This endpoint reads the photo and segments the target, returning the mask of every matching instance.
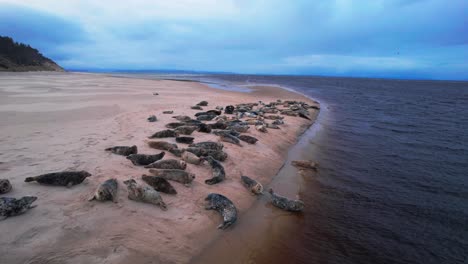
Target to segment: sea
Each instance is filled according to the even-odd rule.
[[[207,263],[217,259],[221,263],[445,263],[468,263],[468,82],[457,81],[404,80],[302,76],[274,76],[223,74],[144,74],[136,77],[188,80],[198,81],[216,88],[249,92],[250,86],[261,85],[277,86],[303,94],[320,102],[321,108],[317,121],[302,137],[291,156],[314,160],[320,165],[317,172],[301,176],[290,168],[276,176],[277,184],[300,177],[298,193],[306,206],[301,215],[278,214],[273,207],[262,204],[268,198],[263,198],[256,207],[261,211],[246,213],[246,218],[258,213],[255,223],[239,224],[239,232],[234,229],[219,238],[222,254],[213,254],[213,246],[193,262]],[[258,239],[262,232],[270,234],[268,239]],[[258,226],[269,227],[261,231]],[[280,219],[278,224],[270,223]]]

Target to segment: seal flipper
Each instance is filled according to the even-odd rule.
[[[205,183],[209,185],[213,185],[222,181],[219,177],[215,177],[207,180],[205,180]]]
[[[27,177],[25,180],[25,182],[31,182],[36,180],[35,177]]]
[[[118,203],[118,197],[116,193],[113,193],[112,196],[112,200],[114,203]]]
[[[96,200],[96,196],[94,195],[87,200],[90,201]]]

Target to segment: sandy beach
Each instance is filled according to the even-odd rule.
[[[243,222],[243,215],[257,202],[266,201],[249,194],[240,181],[241,174],[249,176],[267,186],[283,165],[289,149],[296,143],[298,138],[314,121],[285,115],[285,124],[278,130],[269,128],[268,133],[261,133],[252,126],[246,134],[260,139],[254,146],[244,143],[240,146],[223,142],[228,158],[223,163],[227,176],[224,182],[211,186],[204,183],[212,174],[208,164],[198,165],[188,164],[187,170],[197,176],[190,188],[176,182],[177,195],[161,195],[169,208],[166,212],[153,205],[131,201],[127,197],[127,191],[123,181],[133,177],[142,185],[141,175],[149,173],[147,169],[135,166],[124,157],[105,152],[105,148],[120,145],[137,145],[139,154],[156,154],[160,151],[147,147],[148,136],[165,128],[164,124],[177,121],[171,116],[180,115],[193,116],[197,111],[189,108],[202,100],[210,102],[204,110],[232,104],[289,100],[301,100],[313,105],[318,104],[301,95],[275,87],[252,87],[252,92],[244,93],[215,89],[196,82],[119,78],[96,74],[62,73],[0,73],[0,177],[12,181],[13,191],[2,196],[17,197],[28,195],[38,196],[37,207],[21,215],[0,222],[0,263],[187,263],[224,233],[236,228],[235,224],[227,230],[215,229],[222,219],[217,212],[204,210],[204,197],[213,192],[223,194],[233,201],[240,213],[238,223]],[[47,186],[23,182],[26,177],[64,170],[85,170],[93,174],[82,183],[71,188]],[[109,178],[116,178],[119,182],[119,203],[87,202],[99,184]],[[213,134],[194,132],[195,142],[220,140]],[[154,114],[158,117],[158,122],[147,122],[147,117]],[[311,116],[315,118],[317,111],[310,108]],[[177,158],[167,151],[165,158]],[[167,110],[173,110],[174,114],[161,114]],[[162,139],[175,144],[174,138]]]

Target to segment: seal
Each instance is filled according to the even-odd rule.
[[[133,154],[137,154],[138,150],[136,145],[132,145],[134,146],[116,146],[104,149],[106,150],[104,151],[108,151],[115,154],[120,155],[127,156]]]
[[[162,159],[165,155],[165,152],[161,152],[161,153],[153,155],[139,154],[132,154],[126,157],[135,165],[142,165],[140,166],[148,165]]]
[[[197,115],[197,120],[202,121],[210,121],[216,117],[216,115],[199,115],[198,117]]]
[[[243,146],[240,144],[240,140],[236,137],[229,134],[222,134],[224,135],[220,135],[220,140],[226,142],[234,144],[239,146]]]
[[[189,107],[194,110],[203,110],[203,108],[201,106],[197,105]]]
[[[194,143],[189,145],[189,147],[196,147],[206,149],[218,150],[222,150],[224,146],[222,143],[214,142],[210,141],[206,141],[204,142]]]
[[[173,114],[174,111],[170,110],[166,111],[163,111],[163,114]]]
[[[147,120],[149,122],[156,122],[157,121],[157,117],[154,115],[152,115],[148,117]]]
[[[147,143],[149,147],[160,150],[169,150],[174,148],[176,149],[179,147],[175,144],[174,144],[164,141],[150,141]]]
[[[10,192],[12,190],[12,186],[9,180],[7,179],[0,179],[0,194],[4,194]]]
[[[273,189],[269,188],[269,192],[271,195],[271,201],[273,205],[283,210],[294,212],[299,212],[303,210],[304,208],[304,204],[302,201],[298,200],[292,200],[274,193]]]
[[[230,129],[226,130],[213,130],[212,133],[219,136],[228,134],[229,135],[236,136],[234,137],[239,137],[240,135],[240,133],[236,131],[232,130],[228,130]]]
[[[219,110],[209,110],[205,112],[210,115],[211,115],[213,114],[218,116],[221,115],[222,112]]]
[[[256,125],[255,128],[259,131],[265,133],[267,132],[267,129],[265,125]]]
[[[283,125],[284,123],[284,121],[280,119],[276,119],[278,120],[275,120],[271,123],[274,125]]]
[[[233,202],[226,197],[220,194],[214,193],[210,193],[204,200],[208,202],[205,206],[205,210],[215,210],[220,213],[223,218],[223,223],[216,228],[220,229],[225,229],[235,223],[237,219],[237,210]]]
[[[208,102],[206,101],[202,101],[197,104],[199,106],[208,106]]]
[[[186,135],[191,135],[194,131],[198,129],[198,126],[181,126],[174,129],[176,133]]]
[[[183,170],[169,169],[150,169],[149,171],[152,175],[157,176],[159,176],[165,179],[175,181],[184,184],[188,188],[195,177],[195,175],[191,173],[189,173]]]
[[[224,168],[219,161],[215,160],[213,157],[209,156],[208,155],[205,159],[207,160],[210,165],[212,169],[212,173],[213,177],[211,179],[205,180],[205,183],[209,185],[212,185],[221,182],[225,179],[225,172]]]
[[[174,129],[178,127],[186,125],[186,123],[182,122],[172,122],[167,124],[166,123],[165,127],[170,129]]]
[[[166,211],[167,207],[158,191],[154,190],[154,189],[147,186],[139,186],[134,179],[130,179],[125,181],[124,182],[124,183],[127,187],[128,193],[128,197],[131,201],[132,200],[145,203],[149,203],[160,207],[162,210]]]
[[[249,144],[254,144],[259,140],[256,138],[251,136],[245,135],[241,135],[237,137],[239,138],[239,139],[243,141],[248,143]]]
[[[201,164],[204,160],[196,155],[190,152],[186,151],[181,156],[184,161],[191,164],[197,165]]]
[[[181,143],[188,144],[192,144],[194,140],[194,138],[192,137],[176,137],[176,142]]]
[[[12,216],[16,216],[24,213],[28,210],[37,206],[30,205],[37,200],[37,197],[33,196],[25,196],[19,199],[8,197],[0,197],[0,221]]]
[[[318,166],[316,162],[305,160],[294,160],[296,161],[291,161],[291,165],[292,165],[300,169],[308,169],[317,171],[317,166]]]
[[[217,121],[217,122],[212,124],[208,124],[208,126],[212,129],[225,129],[229,126],[223,121]]]
[[[159,131],[155,133],[149,137],[150,139],[153,138],[160,138],[173,137],[177,137],[178,135],[178,133],[177,132],[173,130],[168,129],[166,130]]]
[[[280,127],[278,125],[274,124],[265,123],[267,128],[274,129],[280,129]]]
[[[198,132],[206,133],[210,133],[212,129],[211,128],[209,125],[202,123],[204,124],[200,124],[198,128]]]
[[[261,184],[255,180],[247,176],[241,176],[241,180],[244,186],[254,195],[264,194],[263,193],[263,188],[262,184]]]
[[[244,133],[247,132],[250,127],[251,126],[245,125],[233,125],[228,128],[231,129],[240,133]]]
[[[224,113],[227,114],[233,114],[235,107],[233,105],[229,105],[225,107],[225,109]]]
[[[191,119],[191,117],[184,115],[177,115],[179,116],[175,116],[171,117],[174,118],[179,121],[183,122],[190,121]]]
[[[157,191],[168,194],[177,194],[177,192],[173,186],[169,183],[169,181],[164,178],[158,176],[142,175],[142,180],[152,187]]]
[[[175,159],[168,159],[164,160],[160,160],[145,166],[145,168],[149,168],[168,169],[178,169],[185,170],[186,168],[186,162],[177,160]]]
[[[31,177],[27,177],[24,182],[30,182],[35,181],[41,184],[59,186],[65,186],[70,187],[82,183],[86,178],[91,176],[91,174],[85,171],[62,171],[64,172],[59,172],[43,174],[38,176]]]
[[[103,201],[111,200],[115,203],[117,203],[118,196],[117,198],[118,183],[116,179],[108,179],[99,186],[95,192],[94,196],[93,196],[88,200],[90,201],[94,200]]]
[[[169,152],[174,155],[178,157],[181,157],[182,155],[185,151],[185,149],[180,149],[172,148],[174,149],[170,149]]]

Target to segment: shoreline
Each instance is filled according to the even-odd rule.
[[[241,173],[252,177],[267,185],[283,165],[289,149],[296,144],[298,137],[314,123],[286,116],[287,124],[281,131],[270,131],[264,135],[252,132],[261,141],[255,145],[239,147],[224,143],[229,156],[224,164],[229,179],[218,186],[205,186],[202,181],[212,174],[207,166],[190,166],[187,170],[198,175],[194,184],[190,189],[174,184],[179,194],[175,197],[163,196],[169,207],[166,213],[148,205],[128,201],[122,181],[129,178],[138,179],[146,170],[133,167],[124,158],[109,155],[101,149],[113,145],[137,144],[141,153],[156,152],[145,145],[145,139],[151,133],[162,129],[164,124],[174,120],[170,115],[161,115],[162,110],[175,110],[174,115],[196,113],[188,107],[204,99],[210,103],[206,110],[222,105],[278,99],[311,101],[308,99],[280,88],[263,87],[247,93],[222,90],[191,82],[129,79],[69,73],[54,75],[33,73],[23,74],[0,75],[5,81],[0,86],[5,109],[0,111],[3,128],[1,140],[4,144],[1,150],[0,178],[8,178],[12,181],[14,190],[7,196],[15,197],[28,194],[38,196],[38,207],[21,216],[6,220],[0,223],[10,230],[0,241],[2,257],[9,251],[8,263],[33,263],[69,261],[73,263],[79,255],[90,263],[100,263],[111,260],[120,263],[131,261],[138,263],[155,258],[162,262],[179,263],[188,261],[223,233],[215,229],[221,218],[215,212],[202,210],[203,198],[209,192],[228,193],[240,211],[239,223],[256,201],[237,181]],[[51,187],[22,183],[24,177],[68,168],[89,170],[93,175],[82,184],[67,190]],[[118,204],[91,204],[83,202],[99,183],[113,175],[120,181]],[[211,135],[194,134],[197,141],[217,139]],[[145,120],[153,112],[160,120],[155,123],[149,123]],[[160,92],[160,96],[152,96],[152,91]],[[21,244],[25,247],[19,250],[14,244]],[[44,142],[48,143],[47,148],[42,147]],[[160,249],[154,254],[154,247]],[[258,167],[259,159],[263,165]],[[63,112],[64,107],[71,108]]]

